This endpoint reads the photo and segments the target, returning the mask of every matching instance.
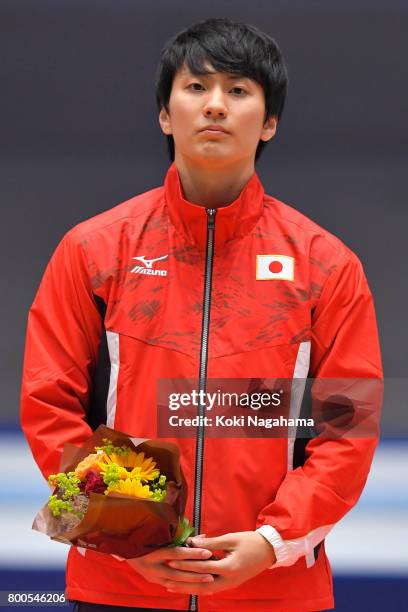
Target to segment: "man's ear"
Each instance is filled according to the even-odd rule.
[[[171,122],[169,112],[164,108],[166,107],[162,106],[159,115],[159,122],[162,130],[165,135],[171,135],[172,133]]]
[[[278,121],[277,117],[274,115],[268,118],[267,118],[263,126],[263,127],[260,139],[265,142],[269,141],[275,135],[277,128]]]

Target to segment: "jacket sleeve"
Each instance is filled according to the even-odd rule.
[[[21,425],[36,461],[45,477],[58,471],[64,443],[68,442],[79,445],[93,433],[85,420],[91,391],[92,377],[98,353],[101,330],[101,318],[91,290],[86,262],[81,243],[74,228],[62,240],[55,251],[46,269],[28,316],[21,394]]]
[[[317,437],[309,440],[306,446],[306,459],[304,465],[288,472],[280,486],[274,501],[261,510],[257,519],[257,530],[274,546],[277,562],[274,567],[291,565],[304,555],[308,566],[314,563],[313,550],[324,538],[337,521],[355,505],[362,491],[368,475],[378,436],[363,434],[364,437],[340,436],[336,439]],[[376,379],[382,392],[382,367],[373,301],[360,261],[351,251],[345,255],[342,261],[327,280],[312,316],[310,377],[316,379],[333,378]],[[378,418],[381,405],[381,397],[379,392],[375,398]]]

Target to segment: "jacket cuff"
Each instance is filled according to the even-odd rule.
[[[255,530],[259,533],[272,545],[274,550],[276,558],[276,562],[267,569],[270,569],[285,565],[292,565],[297,559],[290,561],[290,557],[288,543],[283,540],[275,528],[270,525],[264,525]]]
[[[275,564],[267,569],[272,569],[277,567],[290,566],[297,562],[300,557],[305,556],[306,567],[311,567],[315,561],[313,550],[319,543],[323,541],[326,536],[331,530],[334,524],[319,527],[313,530],[303,537],[291,540],[283,540],[275,528],[270,525],[264,525],[255,530],[268,540],[275,550],[275,555],[277,560]]]

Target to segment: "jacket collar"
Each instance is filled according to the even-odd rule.
[[[264,190],[260,181],[255,172],[245,186],[236,200],[227,206],[217,209],[215,231],[215,245],[218,246],[233,239],[238,238],[250,233],[262,213]],[[195,244],[201,248],[205,248],[206,241],[207,216],[205,207],[190,203],[185,199],[177,169],[173,162],[167,173],[164,184],[165,196],[169,211],[170,219],[175,228],[183,233],[189,242]]]

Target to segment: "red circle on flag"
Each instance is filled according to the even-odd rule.
[[[281,262],[277,261],[272,261],[269,265],[269,269],[271,273],[276,274],[280,273],[283,269],[283,266]]]

